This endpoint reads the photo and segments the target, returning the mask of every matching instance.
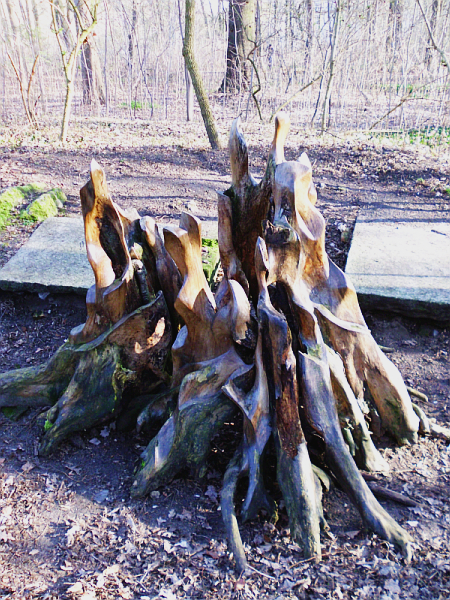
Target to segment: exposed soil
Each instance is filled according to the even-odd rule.
[[[406,566],[394,547],[363,530],[360,518],[341,489],[334,489],[326,495],[325,510],[331,534],[323,536],[324,558],[319,565],[304,560],[298,546],[291,543],[283,506],[277,524],[256,520],[241,527],[253,575],[245,580],[237,578],[228,555],[218,502],[223,474],[239,435],[239,423],[231,423],[214,444],[205,481],[195,482],[187,474],[144,500],[132,500],[129,493],[134,466],[149,437],[115,430],[114,424],[73,437],[48,459],[36,455],[41,430],[36,425],[37,412],[29,412],[15,423],[0,414],[0,598],[126,598],[301,598],[450,599],[450,449],[444,442],[423,438],[413,447],[396,448],[389,439],[381,438],[382,453],[391,466],[391,475],[377,477],[378,484],[416,499],[418,507],[410,508],[384,501],[383,505],[413,536],[416,543],[414,561]],[[223,190],[230,184],[227,151],[210,152],[192,129],[187,132],[160,127],[158,136],[140,128],[117,132],[106,126],[74,131],[69,150],[37,144],[1,148],[0,188],[38,180],[63,189],[68,197],[67,214],[80,214],[78,191],[85,181],[92,156],[105,168],[113,199],[124,208],[132,207],[161,221],[177,218],[185,207],[206,220],[216,215],[216,189]],[[338,140],[333,144],[292,134],[285,156],[293,159],[305,148],[312,161],[319,197],[318,206],[327,221],[327,252],[339,266],[344,267],[356,215],[369,186],[372,190],[395,193],[405,210],[421,201],[432,205],[442,214],[450,212],[446,189],[450,182],[449,162],[416,149]],[[428,395],[429,403],[417,401],[428,415],[442,425],[450,426],[450,331],[441,324],[381,313],[365,315],[376,340],[393,351],[388,356],[399,368],[407,384]],[[81,297],[1,293],[0,298],[0,371],[42,363],[63,343],[72,328],[85,320],[85,303]],[[34,229],[19,222],[17,214],[1,236],[0,266],[12,256]],[[265,165],[267,132],[254,129],[248,137],[253,172],[261,177]]]

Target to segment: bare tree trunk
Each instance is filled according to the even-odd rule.
[[[16,11],[17,6],[13,0],[5,0],[7,11],[7,17],[9,21],[11,32],[11,45],[13,48],[16,55],[17,68],[23,84],[23,86],[28,79],[28,73],[22,45],[20,39],[20,20]]]
[[[329,106],[332,87],[332,81],[334,76],[335,60],[335,56],[338,40],[340,26],[341,10],[342,7],[341,0],[337,0],[332,34],[330,42],[331,50],[330,49],[329,75],[322,109],[321,132],[323,133],[327,127],[327,116],[329,113]]]
[[[306,16],[306,41],[305,64],[304,82],[310,81],[312,77],[312,62],[314,54],[314,23],[313,4],[313,0],[305,0]]]
[[[193,85],[200,108],[203,120],[212,149],[217,149],[221,147],[219,136],[209,102],[197,64],[194,55],[194,38],[195,16],[195,0],[186,0],[185,7],[185,34],[183,46],[183,54],[187,68],[192,79]]]
[[[247,59],[255,44],[256,38],[256,0],[230,0],[229,5],[229,23],[227,53],[227,65],[226,74],[221,86],[220,91],[224,92],[227,91],[236,92],[242,89],[247,89],[250,81],[251,65]]]
[[[403,7],[402,0],[389,0],[388,32],[386,40],[386,50],[389,57],[395,57],[396,52],[399,50],[401,41],[402,19]]]
[[[194,90],[192,83],[192,79],[188,70],[186,60],[185,63],[185,74],[186,96],[186,119],[188,122],[193,120]],[[183,44],[185,43],[182,22],[182,13],[180,0],[178,0],[178,12],[180,33]],[[202,6],[203,11],[204,13],[203,4]]]
[[[137,9],[135,0],[133,0],[132,5],[132,12],[130,26],[130,32],[128,37],[129,41],[128,46],[128,70],[129,100],[129,107],[130,117],[132,116],[133,102],[132,95],[133,97],[133,82],[134,60],[135,39],[134,39],[137,20]]]
[[[186,119],[188,122],[193,120],[194,114],[193,115],[194,93],[194,89],[192,84],[192,80],[188,70],[187,66],[185,66],[185,71],[186,93]]]
[[[59,19],[63,16],[55,3],[48,0],[50,4],[52,17],[52,26],[57,39],[61,55],[66,82],[66,94],[60,139],[63,143],[66,141],[70,116],[74,94],[77,62],[78,55],[85,41],[95,28],[97,23],[97,11],[100,0],[94,0],[93,8],[90,14],[91,19],[90,23],[85,23],[78,7],[74,0],[68,0],[68,5],[72,10],[75,16],[77,26],[75,32],[71,31],[69,27],[65,29],[59,26]],[[72,43],[68,40],[70,33],[73,37]],[[70,23],[67,17],[66,23],[68,27]]]
[[[438,46],[435,37],[436,27],[436,23],[434,23],[434,29],[432,24],[429,23],[427,18],[423,7],[420,1],[421,0],[417,0],[417,4],[418,4],[427,28],[427,29],[432,46],[440,55],[442,63],[445,65],[450,75],[450,63],[449,59],[445,53],[443,49]],[[433,13],[434,15],[435,4],[438,3],[433,1]],[[439,7],[436,7],[436,12]]]
[[[432,0],[431,9],[430,29],[432,33],[434,38],[436,37],[436,32],[438,20],[440,16],[442,5],[442,0]],[[425,64],[427,69],[430,69],[433,53],[433,47],[431,43],[426,47],[425,58]]]
[[[105,104],[105,94],[100,60],[96,44],[93,35],[89,34],[82,45],[81,60],[81,68],[83,92],[83,103],[87,105],[92,105]],[[78,0],[78,6],[84,23],[87,24],[92,20],[87,0]]]

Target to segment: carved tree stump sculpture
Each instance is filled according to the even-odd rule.
[[[40,452],[47,453],[71,433],[117,417],[139,427],[161,421],[163,425],[144,451],[131,491],[140,497],[171,479],[186,466],[200,476],[205,474],[211,439],[237,410],[243,414],[243,438],[225,473],[221,500],[224,523],[238,571],[248,567],[233,505],[238,479],[248,477],[248,486],[240,517],[251,520],[262,508],[271,515],[277,508],[264,485],[264,455],[271,437],[276,454],[277,479],[287,509],[292,537],[302,546],[306,557],[321,559],[320,529],[326,527],[321,506],[323,469],[328,470],[352,499],[368,529],[400,547],[408,560],[411,554],[410,537],[378,503],[358,470],[386,471],[388,466],[375,447],[365,418],[370,413],[401,444],[415,443],[419,430],[427,431],[426,416],[414,409],[399,371],[380,350],[366,326],[354,290],[344,273],[328,259],[325,249],[325,221],[315,206],[316,196],[310,163],[305,153],[296,161],[284,161],[284,144],[289,128],[289,118],[281,112],[276,119],[275,134],[263,179],[258,184],[248,172],[248,150],[237,119],[233,124],[229,144],[233,185],[218,198],[220,256],[224,275],[215,294],[211,292],[202,269],[201,222],[189,213],[182,214],[179,227],[164,227],[164,242],[153,219],[123,212],[109,197],[104,171],[93,160],[90,180],[80,191],[88,257],[95,275],[95,284],[87,294],[87,323],[73,330],[69,339],[45,365],[0,374],[0,406],[48,406]],[[321,465],[311,463],[311,457],[322,457]]]

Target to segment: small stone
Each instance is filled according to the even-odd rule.
[[[199,210],[198,207],[197,203],[194,201],[190,201],[185,204],[185,206],[188,211],[194,214],[198,213]]]
[[[104,490],[100,490],[94,497],[94,501],[99,504],[103,503],[104,501],[108,499],[109,494],[109,490],[105,489]]]

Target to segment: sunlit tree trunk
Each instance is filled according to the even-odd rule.
[[[60,138],[63,143],[66,142],[71,111],[75,90],[75,82],[77,62],[77,58],[86,39],[95,29],[97,22],[97,11],[100,0],[94,1],[91,13],[91,22],[86,24],[80,13],[78,6],[74,0],[68,0],[68,5],[74,13],[77,25],[76,33],[72,32],[69,26],[65,32],[67,36],[71,35],[72,39],[70,43],[71,48],[69,53],[63,39],[64,28],[59,27],[57,15],[64,20],[64,16],[55,4],[49,0],[52,17],[52,26],[58,42],[62,60],[66,83],[66,93]],[[66,17],[67,25],[69,23]]]
[[[185,34],[183,48],[183,54],[187,68],[189,72],[199,105],[206,130],[212,148],[217,150],[221,146],[218,132],[201,76],[194,54],[194,39],[195,17],[195,0],[186,0],[185,7]]]
[[[312,72],[312,62],[314,54],[314,4],[313,0],[305,0],[306,18],[306,41],[305,64],[305,70],[304,81],[306,82],[311,80]]]
[[[336,4],[333,28],[330,43],[330,50],[329,73],[322,110],[321,131],[324,132],[327,127],[327,121],[329,113],[332,84],[335,71],[335,62],[339,35],[342,5],[342,0],[337,0]]]
[[[227,53],[227,65],[226,74],[220,89],[224,92],[227,91],[235,92],[243,89],[247,89],[249,84],[251,71],[251,65],[248,59],[250,52],[255,48],[256,34],[256,0],[230,0],[229,5],[229,23]]]
[[[82,45],[81,58],[81,68],[83,92],[83,103],[89,105],[105,104],[105,94],[100,60],[97,48],[93,34],[89,34]],[[81,16],[85,24],[89,24],[92,19],[91,8],[87,0],[78,0],[78,5]]]
[[[438,22],[441,15],[442,5],[442,0],[432,0],[431,7],[431,16],[429,22],[431,31],[434,37],[436,37],[437,27]],[[426,48],[425,55],[425,64],[427,69],[430,69],[432,61],[433,53],[433,47],[430,41]]]

